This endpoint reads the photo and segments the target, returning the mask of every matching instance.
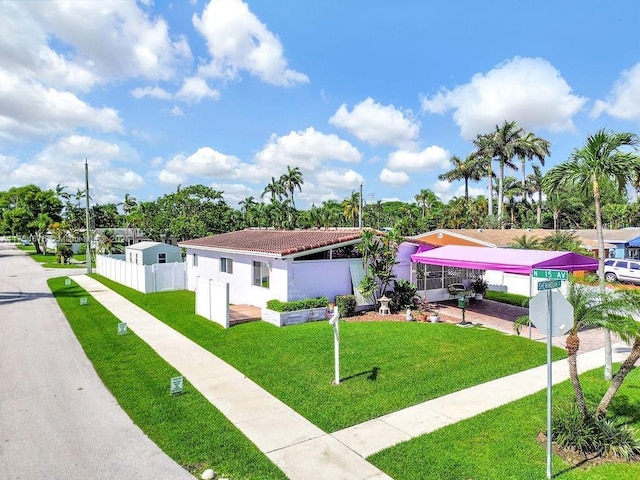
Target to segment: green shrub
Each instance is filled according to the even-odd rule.
[[[335,303],[338,308],[341,317],[351,317],[355,315],[356,304],[356,300],[354,295],[337,295],[335,298]]]
[[[64,264],[68,263],[68,260],[73,257],[73,251],[71,245],[67,243],[63,243],[58,245],[56,249],[56,258],[58,262]]]
[[[628,461],[640,455],[640,438],[634,429],[616,419],[601,417],[590,414],[585,418],[583,418],[574,402],[557,407],[553,420],[552,431],[552,438],[560,447],[573,450],[583,455],[597,455],[602,457],[609,456],[620,458]]]
[[[85,255],[86,253],[87,246],[86,243],[81,243],[78,248],[78,250],[77,254],[80,255]]]
[[[523,307],[528,308],[529,304],[529,297],[522,295],[510,293],[488,290],[484,296],[485,298],[503,303],[519,306]]]
[[[285,312],[316,308],[328,307],[328,301],[327,297],[318,297],[316,298],[312,298],[295,301],[283,302],[276,299],[269,300],[267,303],[267,308],[277,312]]]
[[[415,306],[415,301],[417,290],[417,286],[409,281],[401,279],[394,282],[394,290],[385,293],[391,300],[389,304],[390,310],[393,312],[397,312]]]

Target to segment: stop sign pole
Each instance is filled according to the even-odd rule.
[[[534,270],[531,275],[535,278],[544,278],[548,280],[537,283],[539,292],[530,302],[530,319],[539,331],[547,334],[547,450],[546,473],[547,479],[552,479],[552,337],[564,334],[573,326],[573,308],[560,292],[552,292],[552,289],[560,287],[562,280],[568,279],[568,272],[557,270]],[[543,309],[541,303],[546,303],[546,314],[543,318],[542,313]],[[560,322],[555,322],[553,317],[560,317]],[[555,295],[556,299],[555,308],[553,299]],[[546,295],[541,291],[546,289]]]

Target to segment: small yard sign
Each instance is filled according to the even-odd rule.
[[[170,383],[170,391],[171,395],[177,394],[181,394],[183,391],[183,379],[182,375],[177,377],[172,377]]]
[[[564,270],[539,269],[538,269],[532,269],[532,278],[542,278],[554,280],[568,280],[568,271]]]
[[[542,290],[548,290],[552,289],[559,288],[561,287],[562,281],[560,280],[551,280],[547,281],[542,281],[537,284],[537,288],[539,291]]]
[[[87,297],[81,297],[80,300],[80,305],[85,306],[83,305],[87,305]]]
[[[127,333],[127,324],[123,322],[119,322],[121,323],[118,323],[118,329],[117,331],[118,335],[126,335]]]
[[[65,281],[65,285],[68,286],[71,284],[71,280],[68,278],[66,278]]]

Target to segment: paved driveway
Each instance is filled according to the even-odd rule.
[[[194,479],[191,475],[165,455],[124,413],[96,375],[46,285],[46,278],[71,274],[71,270],[46,271],[10,244],[0,243],[0,385],[0,478],[4,480],[45,478],[49,479],[82,480],[90,479],[167,480]]]

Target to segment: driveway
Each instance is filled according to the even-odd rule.
[[[2,383],[0,389],[0,477],[4,480],[40,478],[74,480],[99,479],[139,479],[194,480],[192,476],[168,457],[128,418],[99,379],[76,339],[46,284],[47,278],[73,274],[74,270],[47,271],[10,244],[0,243],[0,376]],[[82,268],[74,273],[85,273]]]

